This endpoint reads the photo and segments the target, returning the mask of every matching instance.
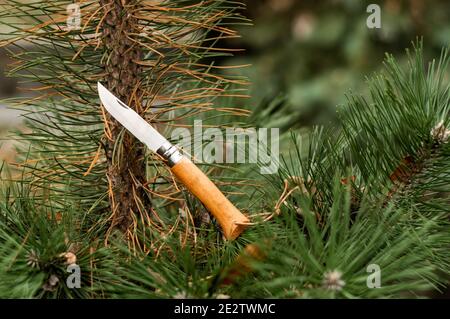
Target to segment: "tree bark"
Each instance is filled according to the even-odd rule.
[[[142,95],[139,88],[141,67],[133,61],[140,60],[142,53],[140,48],[132,39],[131,33],[139,33],[137,21],[131,14],[137,3],[132,0],[100,0],[104,15],[103,25],[101,27],[103,40],[107,53],[104,58],[104,67],[106,74],[104,80],[106,87],[110,90],[120,99],[125,102],[139,114],[142,112],[141,101]],[[110,187],[110,202],[113,212],[112,227],[117,227],[126,232],[133,224],[133,215],[146,213],[151,208],[151,200],[142,186],[146,182],[145,174],[146,168],[144,146],[126,131],[121,141],[120,134],[123,128],[118,122],[107,114],[107,119],[111,135],[106,140],[107,175]]]

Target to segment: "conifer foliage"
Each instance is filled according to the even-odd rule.
[[[223,113],[244,114],[213,102],[219,97],[238,97],[242,79],[225,77],[214,71],[213,57],[229,53],[214,46],[218,39],[237,36],[228,25],[242,21],[233,11],[239,4],[228,1],[143,1],[119,0],[81,1],[82,18],[80,28],[68,30],[65,11],[70,1],[23,1],[10,0],[0,14],[0,20],[12,29],[2,44],[17,61],[9,73],[35,84],[32,97],[9,100],[24,112],[28,127],[15,135],[22,144],[14,170],[2,164],[0,176],[10,175],[0,186],[0,297],[39,298],[222,298],[226,297],[339,298],[368,298],[430,296],[446,290],[450,273],[450,200],[450,92],[448,51],[444,49],[441,58],[426,65],[420,41],[409,53],[409,65],[399,65],[392,56],[386,56],[385,71],[368,79],[370,97],[350,93],[347,104],[339,107],[339,126],[331,128],[317,128],[302,136],[295,132],[281,159],[278,175],[254,177],[253,183],[236,183],[247,196],[235,197],[235,203],[252,217],[252,225],[234,242],[225,242],[214,222],[198,223],[195,209],[202,210],[183,189],[179,187],[162,164],[101,109],[95,87],[97,81],[103,81],[118,96],[166,135],[172,125],[189,125],[192,119],[208,113],[217,119]],[[75,265],[81,269],[80,283],[76,283],[68,270]],[[248,179],[248,171],[236,169],[232,177],[243,182]],[[24,18],[21,23],[9,23],[11,16]]]
[[[220,39],[236,37],[236,32],[226,27],[226,19],[240,21],[233,11],[240,5],[226,1],[167,1],[107,0],[103,1],[79,1],[75,10],[72,1],[7,1],[0,17],[6,24],[12,16],[20,21],[10,26],[11,31],[3,43],[17,62],[10,71],[27,79],[39,87],[33,87],[34,97],[14,102],[18,108],[25,110],[31,131],[23,137],[31,143],[32,150],[21,165],[32,168],[33,188],[40,189],[43,204],[51,197],[53,207],[57,203],[63,204],[70,197],[80,199],[81,209],[90,211],[91,226],[106,225],[109,230],[117,229],[132,236],[139,220],[148,226],[158,219],[152,209],[153,181],[165,176],[163,183],[172,184],[172,180],[153,157],[145,153],[144,147],[128,134],[121,125],[100,108],[96,86],[97,81],[104,83],[119,98],[129,104],[140,114],[164,133],[173,125],[190,125],[190,118],[212,110],[213,100],[223,95],[233,96],[233,90],[223,90],[231,81],[237,86],[244,81],[237,79],[227,79],[212,72],[214,65],[210,62],[212,57],[228,53],[212,45]],[[180,197],[175,193],[180,189],[169,185],[165,190],[167,198]],[[214,111],[216,116],[222,112],[218,107]]]

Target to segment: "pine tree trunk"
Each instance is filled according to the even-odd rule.
[[[127,103],[138,113],[142,112],[141,102],[142,94],[139,89],[139,75],[142,68],[134,62],[140,60],[142,53],[130,34],[134,32],[139,33],[137,26],[137,20],[130,14],[136,5],[134,0],[100,0],[105,16],[102,27],[103,41],[108,53],[104,58],[104,68],[106,73],[104,79],[106,85],[118,98]],[[110,202],[113,213],[112,227],[117,227],[124,231],[128,230],[132,224],[134,214],[145,214],[151,206],[150,198],[141,185],[145,183],[145,167],[144,146],[126,131],[121,142],[119,141],[123,127],[114,119],[106,114],[109,125],[110,135],[107,139],[106,146],[106,153],[108,169],[107,173],[110,189]]]

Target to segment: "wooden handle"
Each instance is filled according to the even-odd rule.
[[[209,178],[193,163],[188,158],[184,157],[170,169],[180,181],[204,204],[209,211],[217,220],[221,226],[225,237],[229,240],[232,240],[238,237],[247,226],[235,223],[248,223],[249,219],[238,210],[223,194]]]

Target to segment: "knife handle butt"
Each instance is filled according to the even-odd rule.
[[[244,230],[247,226],[242,224],[248,223],[249,219],[238,210],[224,195],[210,179],[190,160],[188,158],[183,156],[183,158],[170,169],[174,174],[205,206],[208,210],[217,220],[221,226],[225,237],[228,240],[232,240],[238,237]]]

